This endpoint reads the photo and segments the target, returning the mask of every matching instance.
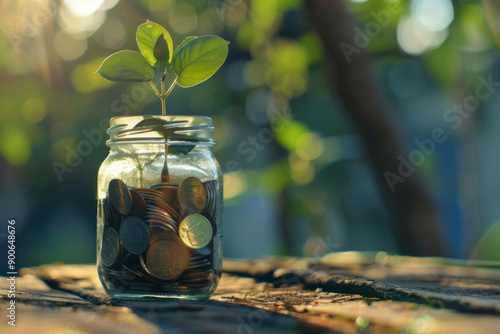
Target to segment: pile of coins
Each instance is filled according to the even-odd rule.
[[[100,255],[100,272],[104,279],[117,287],[135,288],[142,291],[154,291],[157,287],[200,288],[210,286],[213,282],[213,238],[216,233],[215,217],[216,205],[216,181],[209,181],[204,183],[194,177],[188,177],[178,184],[163,182],[152,185],[147,188],[137,188],[129,187],[119,179],[114,179],[109,182],[107,195],[102,203],[104,215],[104,227]]]

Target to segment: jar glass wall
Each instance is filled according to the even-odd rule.
[[[110,139],[107,144],[110,148],[110,153],[100,167],[98,178],[97,245],[97,266],[100,279],[106,292],[112,297],[124,299],[152,298],[207,299],[214,291],[221,276],[222,249],[222,174],[218,163],[212,154],[211,147],[216,143],[210,138],[213,130],[211,119],[206,117],[174,116],[132,116],[112,118],[108,132]]]

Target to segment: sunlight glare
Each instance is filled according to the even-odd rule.
[[[70,10],[73,15],[80,17],[85,17],[89,16],[93,14],[100,8],[104,1],[105,0],[64,0],[64,5]]]
[[[454,16],[453,6],[450,0],[412,0],[410,13],[415,16],[420,23],[428,30],[437,32],[446,29],[450,25],[453,20]]]

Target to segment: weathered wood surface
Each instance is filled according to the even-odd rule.
[[[470,266],[425,259],[386,257],[366,257],[359,253],[343,253],[321,259],[273,258],[258,260],[224,262],[224,274],[215,295],[208,302],[165,302],[147,301],[143,302],[113,301],[103,292],[94,265],[50,265],[22,269],[16,281],[16,328],[7,325],[8,285],[5,277],[0,282],[1,333],[263,333],[500,333],[500,269]]]

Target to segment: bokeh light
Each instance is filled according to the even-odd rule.
[[[301,185],[305,185],[310,183],[314,178],[315,174],[315,170],[314,166],[311,162],[306,160],[302,160],[297,154],[291,153],[289,157],[290,170],[292,180],[296,183]]]
[[[195,30],[198,24],[198,16],[196,11],[193,6],[187,3],[181,2],[177,2],[175,8],[170,12],[169,19],[169,25],[173,28],[175,32],[181,35],[187,34]]]
[[[113,82],[102,80],[99,76],[94,73],[101,63],[104,58],[99,58],[89,62],[80,64],[74,68],[71,74],[71,82],[73,86],[76,91],[83,94],[92,92],[98,89],[106,88],[114,84]]]
[[[451,23],[454,17],[454,13],[453,6],[450,0],[412,0],[411,5],[410,12],[420,23],[426,30],[438,32],[446,29]]]
[[[324,149],[323,143],[321,139],[316,133],[308,132],[298,137],[296,143],[296,152],[299,157],[303,160],[310,161],[315,159],[319,157],[323,153]]]
[[[104,0],[64,0],[63,3],[69,10],[72,14],[78,17],[86,17],[91,15],[95,13],[100,7],[103,4]]]
[[[54,36],[54,47],[57,52],[63,60],[67,60],[67,61],[76,59],[82,56],[87,49],[87,40],[85,36],[82,36],[79,38],[60,29]]]
[[[283,94],[289,98],[299,96],[304,93],[307,87],[308,81],[307,65],[305,53],[297,42],[290,40],[281,39],[274,42],[270,49],[267,51],[269,59],[269,66],[266,72],[266,82],[273,91]]]
[[[24,118],[27,122],[35,124],[40,122],[46,117],[47,113],[47,102],[45,98],[41,96],[34,96],[27,99],[20,107],[20,111]]]
[[[428,29],[416,16],[407,16],[402,18],[399,22],[397,30],[397,37],[400,47],[409,54],[414,55],[419,55],[432,48],[435,48],[444,42],[448,34],[446,30],[433,31]]]
[[[224,195],[224,199],[231,199],[245,192],[247,188],[247,182],[246,178],[244,174],[240,172],[232,172],[224,174],[223,181],[224,189],[223,191]]]
[[[7,162],[15,166],[19,166],[25,164],[31,157],[31,146],[30,139],[27,134],[25,130],[21,125],[16,125],[12,124],[7,127],[3,126],[0,132],[0,151]]]
[[[124,24],[115,18],[108,18],[105,22],[101,28],[94,34],[94,38],[101,47],[112,50],[116,50],[122,47],[127,41],[127,32],[125,28]]]
[[[265,83],[266,64],[262,61],[256,60],[246,61],[243,71],[243,77],[246,84],[250,87],[258,87],[264,85]]]
[[[64,31],[69,34],[81,35],[84,34],[87,36],[89,36],[99,29],[104,22],[106,18],[106,12],[100,11],[95,12],[91,15],[85,16],[78,16],[65,7],[59,8],[58,22]]]
[[[168,9],[171,4],[172,4],[173,0],[139,0],[140,3],[144,6],[151,12],[159,12]]]
[[[248,9],[247,4],[243,1],[237,1],[235,6],[229,6],[231,7],[227,10],[226,17],[226,23],[229,27],[233,27],[233,28],[241,26],[245,21],[247,19],[247,15]]]

